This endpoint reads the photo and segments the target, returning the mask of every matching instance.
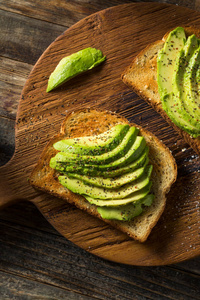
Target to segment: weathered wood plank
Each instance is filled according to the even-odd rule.
[[[15,138],[14,125],[19,101],[22,89],[29,74],[32,68],[32,65],[3,57],[0,57],[0,165],[4,165],[10,159],[14,152],[15,146]]]
[[[32,68],[32,65],[3,57],[0,57],[0,116],[6,116],[15,119],[18,105],[22,89],[29,74]]]
[[[173,267],[176,267],[185,271],[186,272],[192,273],[197,275],[200,276],[200,257],[197,257],[197,258],[190,260],[185,261],[176,265],[176,266],[174,265]]]
[[[0,298],[5,300],[18,299],[20,300],[25,299],[38,299],[43,300],[47,299],[56,300],[66,299],[71,300],[88,300],[92,299],[92,298],[77,294],[73,292],[46,284],[36,281],[30,280],[14,274],[10,274],[5,272],[0,272]]]
[[[0,81],[7,82],[7,83],[16,85],[20,87],[23,87],[27,77],[32,69],[33,65],[26,63],[18,61],[3,57],[0,57]]]
[[[134,2],[130,0],[122,1],[124,0],[114,0],[108,1],[104,0],[100,2],[98,0],[88,1],[90,0],[80,1],[59,1],[59,5],[55,5],[55,0],[42,0],[44,1],[36,0],[37,1],[31,0],[27,1],[23,0],[16,1],[12,0],[8,2],[7,0],[1,0],[0,8],[8,11],[43,20],[53,23],[62,25],[66,26],[70,26],[72,25],[81,19],[91,14],[103,9],[114,6],[126,3]],[[185,7],[198,10],[199,7],[198,0],[194,1],[180,0],[174,0],[168,1],[164,0],[160,0],[159,3],[165,3],[167,2],[173,4],[185,6]],[[159,2],[154,0],[153,2]],[[142,2],[140,1],[135,1],[136,2]]]
[[[6,116],[12,119],[15,119],[16,117],[17,110],[21,92],[21,87],[12,83],[1,81],[0,82],[0,104],[1,102],[0,109],[0,116]]]
[[[9,1],[9,4],[6,0],[2,0],[0,4],[0,9],[4,9],[8,11],[43,20],[53,23],[63,25],[68,27],[87,16],[100,10],[113,6],[125,3],[132,2],[130,1],[123,1],[117,0],[105,1],[105,0],[100,3],[97,0],[93,1],[86,0],[84,1],[59,1],[59,5],[55,5],[55,0],[48,1],[48,0],[41,1],[37,0],[35,1],[31,0],[27,1],[21,0],[16,3],[16,1]]]
[[[1,42],[0,51],[0,56],[3,56],[30,64],[35,64],[38,58],[54,39],[62,33],[68,27],[53,24],[46,22],[5,11],[1,10],[0,13]]]

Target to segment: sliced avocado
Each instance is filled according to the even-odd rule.
[[[183,105],[185,110],[187,111],[190,123],[194,125],[199,131],[199,135],[200,133],[200,97],[198,89],[197,70],[199,70],[200,68],[200,46],[193,54],[184,73],[184,75],[183,80],[184,84]]]
[[[199,41],[197,37],[194,34],[188,37],[186,42],[184,46],[184,50],[186,59],[186,66],[184,67],[187,67],[188,63],[193,54],[199,46]]]
[[[177,27],[177,28],[170,32],[166,41],[163,48],[159,51],[157,61],[157,79],[159,91],[161,98],[161,102],[163,96],[171,92],[172,82],[172,76],[174,68],[175,61],[177,56],[179,52],[183,47],[185,43],[186,39],[185,33],[183,28],[181,27]]]
[[[129,127],[128,131],[121,142],[117,147],[112,150],[107,152],[100,155],[87,155],[73,154],[65,152],[58,152],[55,157],[54,156],[51,160],[51,164],[52,166],[56,165],[57,162],[70,163],[74,163],[72,162],[83,164],[96,164],[98,165],[110,163],[110,162],[115,160],[120,157],[124,156],[130,148],[134,142],[136,138],[137,134],[139,130],[135,127]]]
[[[53,145],[56,150],[72,153],[91,155],[98,155],[112,150],[121,143],[122,140],[127,132],[129,128],[129,124],[118,124],[100,135],[81,137],[77,138],[60,140]]]
[[[98,170],[103,171],[101,172],[108,170],[112,170],[117,168],[126,166],[139,158],[146,146],[146,142],[143,136],[138,136],[130,149],[124,156],[114,161],[109,164],[101,165],[98,166]]]
[[[84,196],[89,203],[96,205],[103,218],[119,220],[130,220],[135,216],[140,214],[143,210],[143,205],[148,206],[152,203],[153,195],[149,195],[152,183],[150,180],[153,166],[148,164],[149,162],[148,154],[149,150],[146,144],[144,137],[137,135],[139,131],[137,128],[128,126],[120,143],[118,138],[125,127],[117,128],[120,130],[110,135],[110,132],[96,137],[91,137],[76,139],[71,139],[68,144],[62,141],[53,146],[60,151],[55,157],[50,160],[50,167],[55,168],[62,175],[58,177],[60,184],[73,192]],[[76,147],[77,154],[73,152]]]
[[[59,181],[62,185],[70,190],[75,193],[77,193],[83,195],[87,195],[93,198],[108,199],[117,199],[124,198],[136,191],[137,191],[143,188],[149,184],[149,180],[152,170],[152,166],[148,165],[145,170],[144,175],[141,176],[138,180],[134,181],[134,184],[130,183],[123,186],[119,188],[113,189],[108,189],[100,187],[95,187],[91,185],[89,185],[79,180],[74,179],[70,178],[67,176],[60,176],[58,177]]]
[[[150,181],[149,184],[140,190],[135,192],[134,192],[127,197],[120,199],[103,199],[105,200],[100,199],[96,199],[86,195],[83,196],[88,200],[89,203],[99,206],[110,206],[108,207],[114,206],[118,206],[125,205],[129,203],[137,202],[147,196],[150,190],[152,184]]]
[[[76,170],[77,165],[78,165],[84,168],[89,168],[92,170],[96,170],[100,172],[103,172],[112,170],[120,168],[126,166],[139,158],[146,146],[146,143],[144,138],[140,136],[138,136],[133,144],[131,148],[125,155],[118,159],[114,161],[104,165],[94,164],[89,165],[87,162],[82,164],[81,166],[80,162],[76,162],[74,165],[74,170]],[[50,167],[54,168],[54,169],[62,171],[65,170],[68,163],[60,161],[60,162],[55,159],[55,157],[53,157],[50,161]],[[73,165],[69,163],[70,167]]]
[[[196,80],[198,87],[198,93],[200,90],[200,68],[198,68],[196,74]]]
[[[137,179],[143,174],[145,170],[145,165],[144,167],[138,168],[138,169],[120,176],[112,178],[108,178],[100,177],[99,176],[93,177],[85,175],[81,175],[76,173],[67,173],[68,177],[77,179],[82,181],[88,184],[96,186],[103,187],[108,189],[117,188],[125,184],[132,182]]]
[[[173,114],[172,118],[175,119],[175,123],[181,128],[188,131],[190,134],[194,134],[198,133],[198,129],[200,128],[200,124],[196,120],[193,115],[190,115],[189,111],[191,110],[190,107],[196,107],[193,104],[193,98],[195,95],[192,90],[192,84],[194,80],[195,76],[192,71],[194,65],[198,65],[197,58],[198,55],[197,50],[199,53],[198,46],[198,39],[193,35],[188,38],[188,39],[183,49],[181,49],[176,61],[175,66],[173,77],[173,82],[172,86],[173,92],[173,104],[171,108],[171,114]]]
[[[200,69],[199,67],[196,73],[196,77],[197,87],[198,96],[199,94],[198,100],[196,104],[197,104],[197,110],[200,111],[200,99],[199,101],[200,97]]]
[[[114,170],[108,171],[103,172],[105,173],[100,172],[96,175],[98,176],[103,175],[101,176],[109,178],[112,177],[112,178],[114,177],[122,175],[135,170],[138,168],[142,167],[147,165],[149,161],[148,154],[148,147],[145,147],[144,151],[142,153],[140,157],[139,155],[139,158],[135,160],[131,163],[124,167],[118,168]]]
[[[185,62],[187,65],[187,60],[189,60],[190,52],[193,51],[193,44],[194,46],[194,50],[197,45],[196,41],[194,37],[190,38],[185,47],[184,48],[186,39],[183,27],[178,27],[170,33],[167,39],[163,48],[159,53],[157,63],[158,75],[157,79],[159,90],[160,98],[162,103],[162,107],[170,118],[177,126],[186,131],[193,136],[198,134],[198,130],[194,127],[188,119],[187,114],[182,107],[182,103],[180,90],[178,89],[183,83],[183,77]]]
[[[101,50],[89,47],[65,57],[62,59],[60,61],[53,72],[51,74],[48,81],[47,92],[49,92],[54,89],[58,87],[67,81],[83,72],[89,70],[103,62],[106,58],[102,53]]]
[[[93,176],[101,176],[105,178],[107,178],[119,176],[135,170],[149,163],[148,152],[149,151],[148,147],[145,147],[145,148],[141,154],[138,159],[137,159],[131,163],[124,167],[119,167],[113,170],[107,171],[100,171],[94,168],[93,169],[93,165],[89,166],[90,165],[81,166],[76,164],[74,165],[68,165],[64,164],[63,166],[62,164],[57,168],[63,173],[69,173],[73,172],[84,175]]]
[[[114,220],[126,221],[130,221],[133,218],[139,215],[143,212],[143,210],[141,206],[141,203],[139,203],[135,205],[131,204],[129,204],[123,207],[97,207],[97,210],[103,219]]]
[[[180,114],[176,108],[176,104],[174,102],[174,97],[172,96],[172,92],[171,94],[165,95],[163,98],[163,103],[165,103],[165,107],[167,115],[168,115],[173,122],[175,124],[180,128],[185,131],[189,133],[190,135],[194,137],[198,136],[198,129],[195,129],[194,126],[190,125],[188,121],[183,118],[182,114]]]
[[[140,201],[139,201],[135,203],[131,203],[123,206],[109,207],[97,207],[97,210],[103,219],[116,220],[126,221],[130,221],[135,217],[141,214],[143,211],[142,204],[146,205],[146,202],[148,205],[146,206],[150,206],[152,203],[155,195],[149,194]]]

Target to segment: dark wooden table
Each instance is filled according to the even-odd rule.
[[[137,267],[124,265],[106,261],[79,248],[63,237],[51,226],[31,203],[19,203],[0,210],[0,299],[121,299],[199,299],[200,285],[200,260],[197,258],[174,265],[155,267]],[[4,164],[11,158],[15,148],[14,129],[18,103],[23,86],[34,64],[51,42],[64,31],[81,19],[102,9],[120,4],[134,2],[117,0],[109,1],[96,1],[38,0],[0,0],[0,22],[1,26],[0,59],[0,165]],[[200,11],[200,1],[181,0],[177,1],[170,1],[161,0],[156,2],[176,4]]]

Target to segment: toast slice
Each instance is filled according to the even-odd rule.
[[[149,45],[144,49],[136,56],[132,62],[125,70],[122,75],[122,79],[124,83],[128,86],[143,99],[157,111],[179,134],[193,149],[200,156],[200,137],[194,138],[174,124],[163,109],[160,99],[158,91],[157,76],[157,57],[158,53],[163,47],[169,33],[168,31],[162,39],[155,42]],[[200,29],[192,27],[183,27],[187,36],[194,34],[200,39]]]
[[[103,133],[112,127],[118,124],[129,124],[127,119],[117,114],[111,112],[92,109],[85,109],[70,113],[66,118],[63,123],[59,134],[51,139],[43,151],[40,158],[31,175],[29,180],[30,184],[36,188],[61,198],[94,216],[101,218],[97,210],[95,205],[90,204],[84,197],[74,193],[64,187],[58,182],[57,175],[57,171],[49,167],[50,158],[54,156],[57,152],[53,147],[53,144],[60,139],[79,137]],[[156,224],[164,210],[166,203],[166,195],[175,181],[177,176],[177,167],[174,159],[170,151],[165,145],[149,132],[134,124],[130,124],[139,128],[140,134],[144,137],[149,148],[149,154],[150,162],[153,166],[152,179],[152,190],[155,195],[154,203],[149,207],[139,216],[128,222],[123,221],[105,220],[104,221],[124,232],[134,239],[143,242],[146,240],[152,229]]]

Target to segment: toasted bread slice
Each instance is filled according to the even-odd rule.
[[[175,125],[167,115],[165,111],[163,110],[158,91],[157,76],[157,57],[158,53],[163,47],[169,33],[169,31],[163,38],[163,39],[155,42],[149,45],[137,55],[129,66],[125,70],[122,75],[122,79],[125,84],[134,90],[135,94],[136,93],[156,110],[180,135],[194,150],[200,156],[200,137],[196,138],[191,137],[188,133],[184,131]],[[187,36],[194,34],[200,39],[200,29],[192,27],[184,27],[185,32]]]
[[[123,117],[111,112],[92,109],[86,109],[84,110],[76,111],[68,115],[62,124],[60,133],[51,140],[45,148],[41,156],[30,177],[30,184],[37,188],[53,195],[61,198],[83,210],[94,216],[101,218],[97,210],[95,205],[91,205],[84,197],[70,191],[59,183],[57,177],[57,172],[49,167],[50,158],[55,155],[57,151],[53,148],[53,144],[60,139],[94,135],[104,132],[110,128],[117,124],[129,124],[128,120]],[[149,132],[134,124],[130,124],[137,127],[140,129],[140,134],[143,135],[149,148],[149,155],[150,161],[153,165],[152,182],[153,180],[152,190],[155,195],[155,199],[152,206],[147,208],[141,215],[128,222],[123,221],[103,220],[106,222],[126,233],[131,237],[141,242],[145,241],[160,217],[165,207],[166,201],[166,195],[169,191],[173,183],[176,179],[177,173],[177,167],[174,159],[170,151],[165,145]]]

